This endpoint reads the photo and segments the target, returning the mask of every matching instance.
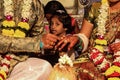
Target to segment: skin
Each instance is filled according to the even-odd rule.
[[[77,36],[67,36],[59,42],[56,46],[57,47],[59,47],[59,50],[62,50],[65,46],[67,43],[64,43],[65,40],[69,41],[67,42],[70,43],[68,47],[68,50],[70,50],[76,45],[79,40]],[[85,34],[87,38],[90,38],[93,27],[93,24],[89,22],[85,19],[84,18],[82,26],[80,30],[80,33],[84,34],[84,36]],[[120,11],[119,7],[120,9],[120,0],[109,0],[110,6],[110,12],[118,11],[118,8]]]
[[[119,2],[119,0],[107,0],[110,2]]]
[[[110,12],[113,13],[118,11],[119,9],[120,11],[120,0],[108,0],[110,5]]]
[[[42,41],[44,45],[44,49],[52,49],[54,47],[54,43],[56,43],[59,39],[60,41],[60,38],[52,34],[48,33],[46,35],[45,33],[42,37],[41,41]]]
[[[72,23],[72,26],[75,26],[75,30],[74,28],[75,33],[79,33],[79,29],[80,31],[78,24],[76,20],[73,25]],[[45,15],[45,16],[48,22],[50,23],[50,19],[52,15],[53,14],[48,13],[46,14]]]
[[[67,29],[63,27],[63,23],[58,20],[57,15],[55,18],[54,16],[51,20],[51,26],[50,27],[51,33],[60,37],[64,36],[66,33],[66,31]]]
[[[45,34],[42,39],[42,40],[45,45],[44,47],[47,48],[53,48],[53,45],[50,45],[51,42],[54,42],[54,44],[57,40],[60,40],[58,43],[55,47],[56,49],[57,47],[59,51],[60,50],[61,51],[67,44],[68,43],[70,43],[68,47],[68,50],[70,50],[76,45],[79,40],[80,39],[76,36],[74,36],[70,35],[65,37],[65,38],[61,40],[59,39],[60,38],[56,36],[49,33],[47,34]],[[93,24],[88,22],[88,21],[84,19],[83,22],[82,26],[80,30],[80,33],[85,34],[83,35],[87,35],[85,36],[89,38],[91,34],[93,28]],[[120,11],[119,7],[120,9],[120,0],[108,0],[110,4],[110,12],[112,13],[113,12],[117,12],[119,9]],[[67,43],[65,43],[64,42],[66,39],[67,41]]]

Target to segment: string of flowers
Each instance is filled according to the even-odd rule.
[[[13,4],[13,0],[4,0],[4,4],[3,2],[4,8],[4,13],[5,19],[2,23],[2,35],[12,37],[20,37],[24,38],[26,36],[26,32],[28,31],[30,27],[28,23],[30,15],[30,11],[32,0],[23,0],[22,8],[21,17],[21,23],[20,21],[16,27],[16,25],[15,21],[13,19],[14,15],[14,11],[13,8],[14,8]],[[15,57],[11,54],[7,55],[9,54],[5,55],[1,61],[0,66],[0,80],[6,80],[7,77],[9,72],[10,66],[10,60],[14,58]]]
[[[67,54],[62,55],[64,56],[60,56],[59,61],[58,59],[60,67],[64,67],[64,65],[69,65],[67,66],[73,67],[73,63],[70,57],[69,58]]]
[[[102,4],[99,10],[100,14],[99,13],[98,19],[97,26],[98,24],[98,28],[97,32],[98,30],[97,35],[104,36],[104,35],[106,32],[105,25],[108,18],[106,17],[108,17],[109,7],[107,0],[102,0]]]
[[[14,13],[13,12],[13,1],[11,0],[4,0],[4,4],[3,2],[4,8],[4,13],[6,20],[5,19],[2,23],[3,27],[2,25],[3,29],[2,30],[2,35],[8,36],[12,36],[14,34],[14,30],[13,27],[15,26],[15,22],[13,20]]]
[[[107,46],[107,42],[104,38],[104,36],[106,32],[105,26],[108,15],[109,6],[107,0],[102,0],[101,4],[102,2],[102,4],[99,10],[100,14],[99,13],[98,19],[97,26],[98,24],[97,33],[97,39],[95,41],[95,45],[93,49],[91,51],[89,56],[92,61],[93,59],[94,64],[102,71],[106,71],[110,66],[112,64],[108,61],[107,60],[103,54],[104,50],[104,46]]]
[[[21,22],[18,23],[17,28],[16,26],[15,28],[16,24],[13,20],[14,13],[13,6],[14,8],[13,3],[13,1],[11,0],[4,0],[4,3],[3,3],[5,11],[4,12],[4,13],[6,20],[5,19],[2,23],[2,34],[6,36],[19,37],[25,37],[27,32],[30,28],[29,24],[28,23],[30,15],[30,12],[32,0],[23,0],[22,8],[21,17]]]
[[[30,27],[28,23],[30,15],[30,11],[32,0],[23,0],[22,9],[22,14],[21,12],[22,19],[21,17],[21,22],[18,23],[18,29],[15,30],[14,38],[15,37],[25,37],[26,36],[26,32],[30,29]]]
[[[0,68],[0,80],[6,80],[7,76],[9,72],[10,66],[10,61],[14,56],[9,54],[7,55],[5,55],[1,61]],[[2,56],[1,55],[1,57],[2,57]]]
[[[109,8],[108,1],[106,0],[102,0],[101,2],[102,4],[99,10],[100,14],[99,13],[98,19],[97,26],[98,24],[97,35],[97,39],[95,41],[95,45],[93,49],[91,49],[89,56],[90,58],[94,63],[101,71],[105,72],[105,76],[109,79],[107,80],[120,80],[120,61],[119,63],[120,59],[120,54],[119,50],[117,53],[114,53],[114,59],[113,63],[110,63],[105,57],[105,55],[103,55],[104,51],[104,46],[107,46],[107,42],[104,38],[105,33],[106,35],[106,30],[105,28],[106,22],[108,18]]]

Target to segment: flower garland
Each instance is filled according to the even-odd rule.
[[[106,71],[110,66],[111,65],[109,61],[108,62],[103,54],[104,50],[104,46],[107,46],[107,42],[104,38],[104,35],[106,32],[105,26],[108,14],[109,6],[107,0],[102,0],[102,4],[99,10],[100,14],[99,13],[97,25],[98,25],[97,39],[95,41],[95,45],[93,49],[91,51],[89,56],[92,61],[93,59],[93,61],[98,68],[102,71]]]
[[[17,27],[15,27],[16,23],[15,25],[15,21],[13,21],[14,12],[13,14],[14,10],[13,9],[14,6],[13,5],[13,0],[4,0],[4,5],[3,3],[4,7],[4,10],[5,8],[4,14],[6,18],[7,19],[3,21],[2,24],[3,29],[2,30],[2,34],[6,36],[19,37],[25,37],[26,36],[26,32],[28,31],[30,27],[28,23],[30,15],[30,11],[32,0],[23,0],[22,10],[21,17],[22,15],[21,22],[18,23]]]
[[[106,32],[105,26],[108,15],[109,7],[107,0],[102,0],[102,4],[99,10],[100,14],[99,13],[97,25],[98,25],[98,29],[97,32],[98,30],[97,35],[104,36],[104,35]],[[104,14],[104,15],[103,16],[103,14]]]
[[[32,0],[23,0],[22,8],[21,17],[22,15],[21,19],[21,23],[20,21],[16,27],[16,24],[14,20],[13,19],[14,13],[13,6],[14,8],[13,4],[13,0],[4,0],[3,6],[4,4],[4,11],[5,9],[4,13],[6,20],[5,19],[2,23],[2,35],[13,37],[19,37],[24,38],[26,36],[26,32],[30,29],[30,27],[28,23],[30,15],[30,11]],[[7,76],[9,72],[10,65],[10,61],[14,56],[10,54],[6,54],[8,55],[5,55],[1,61],[0,68],[0,80],[6,80]]]
[[[97,32],[98,30],[97,35],[97,39],[95,41],[95,45],[93,49],[91,49],[89,56],[90,58],[94,63],[101,71],[105,72],[105,76],[109,79],[107,80],[120,80],[120,61],[119,63],[120,59],[120,51],[119,51],[116,53],[114,53],[114,60],[112,65],[111,67],[111,63],[105,58],[105,55],[103,55],[104,50],[104,46],[107,46],[107,42],[104,38],[105,33],[106,35],[106,31],[105,27],[106,21],[108,17],[109,8],[108,1],[106,0],[102,0],[102,4],[99,10],[100,13],[98,17],[98,21],[97,23],[98,27]]]
[[[67,54],[62,55],[64,56],[60,56],[59,61],[58,59],[60,67],[64,67],[64,65],[70,65],[68,66],[73,67],[73,63],[70,57],[69,58]]]
[[[4,0],[3,6],[4,5],[5,6],[4,9],[4,11],[5,9],[4,14],[6,18],[7,19],[3,21],[2,24],[4,26],[2,30],[2,35],[11,36],[15,33],[14,32],[13,27],[15,26],[15,22],[12,20],[14,15],[13,12],[13,1],[11,0]]]
[[[6,80],[7,76],[7,75],[9,72],[10,65],[10,61],[14,56],[9,54],[7,56],[6,54],[2,60],[1,59],[0,72],[0,80]],[[1,57],[2,57],[2,56],[1,55]]]
[[[107,43],[107,42],[104,38],[104,36],[106,32],[105,26],[108,15],[109,10],[108,12],[109,8],[109,6],[107,0],[102,0],[102,4],[99,10],[100,13],[98,17],[98,22],[97,23],[98,27],[97,32],[98,30],[97,35],[98,38],[95,40],[96,46],[95,47],[100,50],[102,53],[103,51],[103,45],[105,45],[106,47]],[[103,16],[103,14],[104,14],[104,15]],[[99,49],[99,48],[100,48],[101,49]]]

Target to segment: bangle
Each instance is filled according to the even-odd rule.
[[[40,48],[42,49],[44,45],[42,41],[40,43]]]
[[[82,41],[84,46],[82,50],[83,53],[86,49],[87,49],[89,41],[87,37],[83,34],[79,33],[80,34],[74,34],[74,36],[78,36]]]
[[[79,56],[83,48],[83,42],[81,38],[79,38],[79,42],[78,40],[76,47],[75,45],[75,49],[77,52]]]
[[[41,40],[40,45],[41,53],[44,54],[44,48],[43,50],[44,44]]]

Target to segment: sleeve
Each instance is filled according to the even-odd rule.
[[[43,34],[44,32],[44,21],[43,23],[44,19],[44,11],[42,3],[41,4],[40,0],[33,0],[33,4],[34,14],[36,14],[36,20],[34,25],[31,29],[30,32],[30,36],[33,36],[31,37],[36,36]]]
[[[99,13],[98,11],[101,3],[100,2],[96,2],[94,3],[88,7],[85,8],[85,12],[84,17],[87,21],[93,24],[94,24],[94,22],[97,17]]]
[[[34,37],[34,38],[27,37],[25,38],[16,38],[4,36],[0,35],[0,53],[13,52],[31,52],[40,53],[41,52],[40,49],[40,45],[39,47],[40,41],[40,39]]]
[[[9,51],[16,52],[32,52],[39,53],[40,51],[40,39],[34,37],[34,38],[27,37],[25,38],[14,38],[11,43],[11,45]]]
[[[20,38],[16,38],[4,36],[0,35],[0,53],[13,52],[32,52],[39,53],[41,52],[40,47],[40,39],[43,33],[44,33],[43,22],[44,18],[44,14],[43,7],[40,1],[38,0],[33,0],[34,6],[35,11],[34,11],[37,17],[35,18],[37,18],[33,27],[31,31],[32,36],[30,37]]]
[[[21,38],[14,38],[12,41],[11,46],[9,50],[15,52],[22,52],[20,51],[25,52],[33,52],[37,53],[41,52],[40,49],[40,39],[42,35],[44,32],[44,22],[43,24],[44,16],[44,12],[42,2],[41,4],[40,0],[33,0],[33,7],[34,5],[33,10],[34,8],[34,13],[36,14],[36,18],[37,18],[33,27],[32,29],[31,27],[30,35],[31,33],[31,37]]]

